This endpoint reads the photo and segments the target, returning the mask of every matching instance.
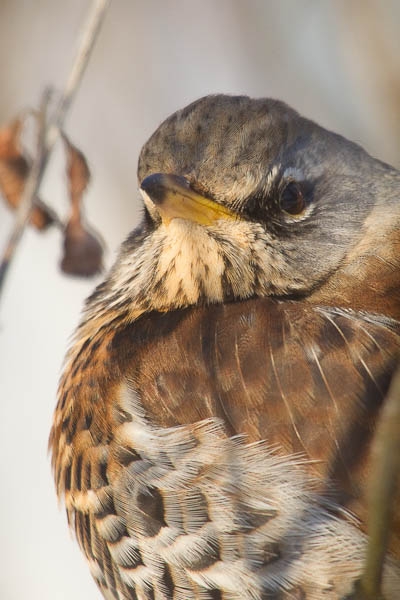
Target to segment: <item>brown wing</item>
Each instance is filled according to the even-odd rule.
[[[277,445],[284,454],[302,453],[315,462],[311,470],[322,479],[322,486],[342,504],[351,509],[364,521],[366,516],[366,486],[369,468],[369,443],[400,351],[400,328],[397,322],[381,317],[332,308],[316,308],[293,302],[280,303],[267,299],[249,301],[147,316],[115,336],[113,344],[117,355],[123,357],[120,366],[138,393],[149,417],[155,423],[164,427],[192,423],[215,416],[223,418],[228,434],[245,433],[250,441],[265,440],[272,445]],[[395,547],[400,556],[400,514],[399,510]]]
[[[368,445],[400,348],[400,331],[397,322],[341,310],[313,308],[294,302],[279,303],[264,299],[144,316],[128,326],[117,322],[115,330],[99,331],[80,347],[61,384],[59,404],[51,441],[59,494],[65,493],[68,516],[91,566],[92,572],[106,598],[124,599],[223,600],[278,598],[337,599],[349,591],[349,584],[361,569],[366,541],[352,522],[335,516],[321,500],[320,492],[333,496],[332,485],[337,486],[336,497],[363,516],[368,460]],[[400,573],[389,569],[386,595],[393,600],[400,594]],[[318,463],[303,463],[291,455],[299,452]],[[398,514],[394,547],[398,549]],[[232,437],[239,432],[248,436],[243,440]],[[275,455],[267,448],[274,444],[278,449]],[[318,476],[319,488],[309,477]]]

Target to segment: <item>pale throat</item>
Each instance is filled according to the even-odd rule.
[[[128,319],[132,321],[144,312],[151,310],[162,311],[173,310],[193,305],[199,302],[214,303],[224,302],[228,298],[245,299],[257,295],[268,295],[269,282],[283,269],[281,256],[272,254],[262,235],[260,225],[239,220],[235,223],[219,221],[212,227],[205,227],[187,219],[175,218],[166,224],[160,223],[156,229],[146,237],[142,244],[131,253],[123,253],[112,270],[106,290],[100,299],[98,308],[128,311]]]
[[[223,301],[223,288],[222,283],[225,267],[221,249],[217,241],[209,234],[205,228],[187,220],[176,218],[167,225],[162,224],[158,229],[158,233],[161,250],[154,274],[154,282],[156,286],[161,281],[164,299],[168,307],[177,303],[193,304],[197,302],[201,294],[211,302]]]
[[[195,305],[200,302],[213,303],[225,302],[226,298],[246,299],[255,295],[269,295],[269,283],[283,268],[281,256],[272,256],[270,248],[261,234],[261,226],[244,221],[230,222],[218,221],[211,229],[186,219],[174,218],[166,224],[160,223],[133,252],[122,252],[110,274],[104,291],[88,309],[90,315],[115,317],[122,313],[126,315],[126,319],[131,322],[148,310],[167,311]]]

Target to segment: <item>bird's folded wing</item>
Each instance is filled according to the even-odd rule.
[[[214,417],[223,419],[228,434],[245,433],[249,442],[266,439],[271,446],[277,443],[286,454],[300,452],[312,460],[324,461],[325,465],[316,468],[330,475],[342,475],[346,469],[353,471],[356,463],[365,461],[357,450],[365,447],[385,394],[400,352],[400,325],[395,321],[381,317],[333,308],[318,308],[292,302],[279,303],[266,299],[249,301],[146,316],[113,337],[115,355],[120,357],[120,368],[131,388],[138,394],[149,419],[157,425],[165,427],[191,423]]]
[[[259,300],[145,316],[115,334],[108,345],[109,359],[124,380],[116,387],[111,384],[113,413],[119,424],[106,444],[84,452],[79,466],[73,460],[72,479],[80,479],[78,488],[86,490],[84,498],[75,490],[66,495],[67,507],[78,537],[101,588],[115,591],[119,583],[121,598],[152,598],[152,587],[166,591],[163,598],[196,598],[220,598],[215,590],[224,590],[228,599],[263,598],[265,593],[281,593],[281,597],[334,598],[351,591],[345,587],[361,567],[366,540],[355,521],[331,506],[336,503],[347,504],[363,520],[368,461],[365,451],[400,350],[400,326],[392,320],[343,310]],[[386,584],[389,599],[397,597],[399,576],[389,569]],[[91,462],[89,454],[103,451],[108,457],[102,462]],[[96,438],[96,413],[89,426]],[[399,515],[394,546],[398,549]]]

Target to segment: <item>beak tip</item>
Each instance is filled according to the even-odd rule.
[[[168,195],[182,189],[191,187],[186,178],[174,174],[158,173],[153,173],[143,179],[140,185],[140,189],[147,194],[156,205],[162,204]]]
[[[150,175],[143,179],[140,185],[140,189],[156,204],[162,203],[163,199],[165,195],[165,187],[162,180],[162,174],[158,173],[155,173]]]
[[[140,186],[145,192],[148,188],[153,186],[154,185],[159,183],[162,176],[162,174],[160,173],[152,173],[144,178],[141,183]]]

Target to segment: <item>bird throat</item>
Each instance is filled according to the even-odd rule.
[[[155,295],[155,302],[160,304],[160,308],[196,304],[202,296],[210,303],[223,301],[223,288],[224,260],[217,243],[207,232],[203,227],[182,219],[174,219],[167,225],[162,227],[165,235],[158,263],[154,275],[154,281],[155,287],[159,286],[161,293]]]

